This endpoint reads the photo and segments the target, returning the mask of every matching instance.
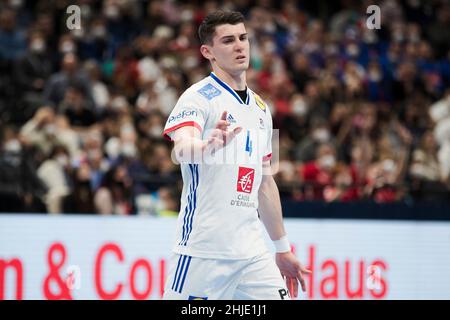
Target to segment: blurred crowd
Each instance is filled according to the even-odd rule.
[[[0,0],[0,211],[70,213],[177,215],[182,182],[179,168],[171,159],[171,143],[161,137],[165,121],[181,93],[188,87],[209,74],[209,64],[200,56],[197,29],[205,14],[218,9],[238,10],[246,16],[251,46],[251,67],[247,74],[249,87],[265,100],[272,112],[275,128],[279,129],[279,170],[276,177],[282,198],[303,201],[373,201],[382,203],[397,201],[449,201],[450,191],[450,2],[443,0],[380,0],[381,28],[372,30],[366,26],[366,9],[373,1],[273,1],[269,0],[243,1],[108,0],[48,1]],[[81,29],[69,30],[66,23],[70,15],[65,9],[72,4],[79,5]]]

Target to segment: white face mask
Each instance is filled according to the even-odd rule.
[[[130,143],[124,143],[122,146],[121,151],[122,155],[126,156],[127,157],[135,157],[137,154],[137,149],[135,145],[136,144]]]
[[[106,7],[105,8],[104,13],[107,18],[114,19],[118,18],[120,13],[118,7],[114,5],[110,5]]]
[[[274,53],[276,50],[276,46],[274,42],[272,41],[268,41],[264,43],[264,51],[268,53]]]
[[[65,41],[64,44],[63,42],[60,48],[60,51],[65,54],[68,53],[73,53],[75,50],[75,46],[73,42],[69,41]]]
[[[326,54],[330,55],[334,55],[338,53],[339,51],[339,50],[338,46],[334,45],[335,44],[331,44],[327,46],[326,46],[325,50]]]
[[[373,70],[375,71],[369,71],[369,72],[368,76],[370,81],[375,82],[379,82],[381,79],[381,73],[379,71]]]
[[[193,11],[189,9],[186,9],[182,11],[180,17],[181,21],[185,22],[186,21],[192,21],[194,17],[194,15]]]
[[[73,34],[75,38],[80,39],[84,36],[84,30],[82,29],[74,29],[71,33]]]
[[[45,133],[49,135],[54,135],[56,132],[56,126],[53,124],[49,124],[45,126]]]
[[[106,35],[106,31],[105,27],[101,26],[97,26],[93,28],[92,33],[94,37],[98,38],[102,38]]]
[[[331,155],[326,155],[324,156],[323,156],[319,159],[319,163],[322,168],[330,168],[334,167],[334,166],[336,162],[335,157]]]
[[[20,143],[17,139],[12,139],[14,140],[10,140],[4,144],[4,148],[3,146],[4,151],[9,152],[17,153],[21,151],[22,149],[22,147]]]
[[[116,137],[111,137],[107,142],[105,145],[105,150],[109,158],[113,159],[117,157],[120,153],[120,139]]]
[[[189,56],[182,62],[183,68],[188,70],[191,69],[192,69],[198,66],[198,59],[196,57],[190,56]]]
[[[351,56],[354,57],[358,56],[358,55],[360,51],[359,46],[355,44],[349,44],[346,49],[347,53]]]
[[[394,31],[393,35],[393,39],[396,41],[401,42],[404,40],[404,36],[402,31],[401,30],[398,30]]]
[[[153,126],[149,129],[148,134],[151,137],[160,137],[163,131],[163,127],[158,125],[157,126]]]
[[[67,155],[61,154],[56,157],[56,161],[62,166],[64,167],[68,165],[69,163],[69,157],[68,159]]]
[[[302,99],[297,99],[293,102],[292,107],[292,112],[296,115],[300,116],[304,116],[307,112],[307,107],[305,101]]]
[[[41,39],[36,39],[35,41],[34,39],[30,45],[30,50],[34,52],[39,53],[43,52],[46,48],[45,42]]]
[[[383,161],[383,170],[388,173],[393,172],[395,170],[396,166],[395,162],[391,159],[387,159]]]
[[[376,43],[378,40],[378,38],[375,32],[371,30],[369,30],[363,33],[363,39],[365,43],[370,44]]]
[[[422,178],[426,177],[426,170],[422,164],[416,163],[410,167],[410,174],[415,177],[418,178]]]
[[[23,0],[10,0],[9,3],[9,5],[15,9],[18,9],[22,7],[23,5]]]
[[[329,131],[326,129],[318,129],[313,132],[313,139],[321,143],[327,142],[329,140],[330,136]]]

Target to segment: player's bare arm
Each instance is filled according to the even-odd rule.
[[[241,132],[242,128],[238,127],[232,130],[229,130],[230,123],[226,119],[228,113],[224,111],[220,119],[216,124],[215,128],[207,139],[202,140],[200,129],[192,126],[188,126],[177,129],[174,134],[174,141],[175,145],[174,148],[176,157],[179,162],[196,163],[201,162],[205,154],[211,154],[224,147],[233,140],[235,136]]]
[[[286,236],[282,218],[282,211],[278,188],[272,175],[267,174],[263,176],[258,195],[259,203],[259,211],[260,217],[272,241],[278,241]],[[287,287],[293,297],[297,297],[298,293],[298,283],[300,282],[303,291],[306,290],[304,275],[312,272],[306,269],[298,260],[290,250],[290,248],[286,248],[286,251],[276,253],[276,262],[279,269],[286,282]],[[264,161],[263,166],[266,167],[270,166],[270,160]]]

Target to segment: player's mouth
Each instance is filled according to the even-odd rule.
[[[236,57],[236,60],[239,62],[244,62],[246,60],[246,56],[244,55],[240,55]]]

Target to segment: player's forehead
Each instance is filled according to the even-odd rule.
[[[215,32],[213,38],[213,40],[219,40],[225,37],[231,36],[235,37],[239,37],[240,35],[248,33],[247,32],[244,23],[239,23],[234,25],[230,24],[225,24],[219,25],[215,28]]]

